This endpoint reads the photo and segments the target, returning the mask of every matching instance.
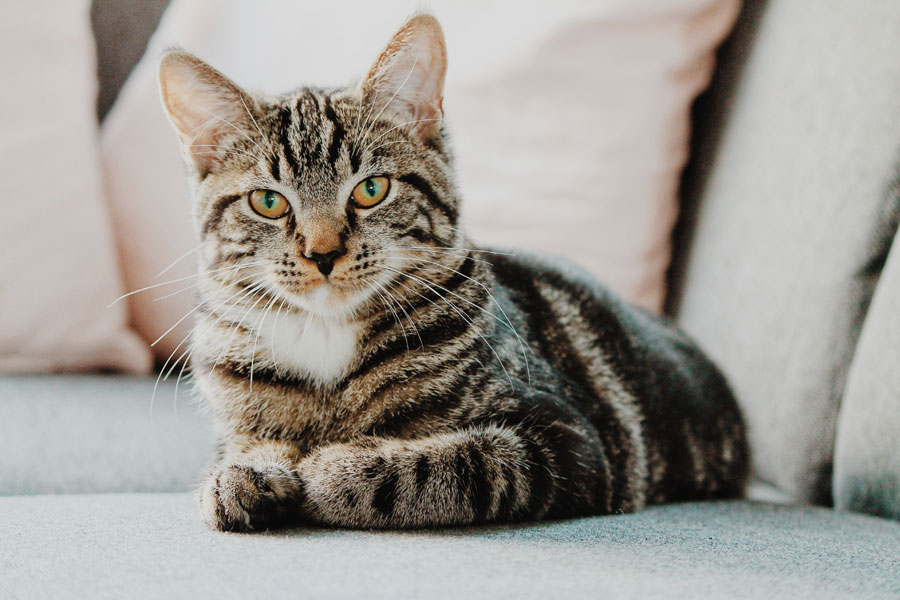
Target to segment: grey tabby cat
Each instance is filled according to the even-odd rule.
[[[398,30],[360,85],[338,90],[305,89],[273,98],[248,94],[206,63],[182,51],[167,51],[160,63],[161,98],[182,143],[192,189],[192,216],[201,242],[200,302],[191,358],[196,384],[222,432],[219,456],[198,491],[202,516],[213,530],[240,531],[308,522],[349,527],[409,528],[631,512],[653,503],[741,495],[749,466],[743,421],[725,379],[689,339],[659,319],[628,306],[586,275],[549,260],[478,250],[457,227],[460,203],[440,107],[447,59],[442,31],[434,17],[419,14]]]

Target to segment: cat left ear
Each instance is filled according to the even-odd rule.
[[[424,141],[437,135],[441,127],[443,90],[447,63],[445,42],[441,26],[433,16],[420,13],[408,20],[393,37],[374,64],[360,86],[364,105],[372,107],[376,116],[380,111],[402,118],[409,128]]]
[[[229,79],[208,64],[189,53],[177,50],[170,50],[163,55],[159,64],[159,83],[163,105],[170,121],[179,135],[185,157],[194,163],[203,174],[228,153],[221,145],[228,136],[243,137],[251,126],[249,109],[253,103],[252,99]]]

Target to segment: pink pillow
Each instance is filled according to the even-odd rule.
[[[476,241],[561,254],[583,265],[628,300],[658,312],[663,305],[671,228],[677,215],[677,181],[688,154],[690,103],[709,81],[716,47],[732,27],[739,0],[672,0],[666,3],[617,0],[595,3],[559,0],[532,11],[511,0],[481,2],[477,9],[448,0],[428,3],[446,31],[449,60],[444,108],[458,162],[464,221]],[[247,89],[278,93],[302,84],[341,85],[364,73],[387,39],[417,5],[411,2],[247,3],[236,0],[174,0],[148,50],[106,122],[103,143],[108,191],[120,237],[127,287],[138,288],[154,283],[157,271],[195,245],[189,229],[187,198],[178,145],[158,103],[156,64],[161,48],[177,44],[206,60]],[[163,292],[132,297],[134,325],[151,341],[194,307],[190,291],[154,303]],[[157,346],[161,356],[168,356],[188,331],[188,318]],[[193,263],[187,259],[167,274],[176,277],[190,275]],[[265,32],[258,39],[247,32]]]
[[[126,325],[125,305],[106,306],[122,292],[111,226],[102,192],[95,108],[96,79],[88,1],[57,2],[46,0],[4,3],[0,9],[0,75],[5,89],[0,98],[0,178],[3,183],[3,215],[0,219],[0,238],[4,246],[0,258],[0,373],[28,372],[106,368],[138,372],[149,372],[152,359],[145,344]]]

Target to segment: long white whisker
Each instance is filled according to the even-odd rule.
[[[404,249],[415,250],[440,251],[450,252],[451,251],[457,251],[481,253],[510,256],[516,256],[515,253],[468,248],[458,247],[430,246],[423,247],[421,246],[400,246]]]
[[[381,256],[391,259],[397,259],[411,261],[430,262],[425,259],[414,256],[406,256],[382,253]],[[493,263],[483,259],[476,258],[469,256],[469,260],[493,266]],[[467,256],[464,254],[458,254],[448,253],[451,256],[463,258]]]
[[[276,375],[278,375],[278,367],[276,358],[275,345],[276,325],[281,312],[287,300],[287,297],[284,297],[281,303],[273,321],[272,329],[271,333],[270,340],[272,359]]]
[[[490,299],[498,308],[506,321],[505,323],[509,328],[516,338],[523,356],[529,383],[531,386],[531,377],[527,354],[524,342],[517,331],[503,308],[488,288],[481,282],[456,270],[437,262],[424,259],[412,259],[439,267],[462,277],[474,283],[482,288],[487,294]],[[486,312],[495,318],[497,318],[493,313],[461,297],[449,290],[444,290]]]
[[[177,264],[192,254],[196,252],[204,246],[204,243],[202,243],[197,246],[183,254],[159,272],[156,276],[157,279],[173,268]]]
[[[190,290],[202,284],[204,282],[196,282],[169,294],[164,295],[154,299],[153,302],[161,301],[165,299],[182,293]],[[239,283],[256,276],[258,274],[252,274],[241,278],[233,282],[232,285]]]
[[[262,138],[265,140],[266,136],[261,129],[258,124],[255,118],[249,109],[242,94],[239,94],[243,106],[248,115],[252,121],[256,129]]]
[[[254,295],[262,290],[263,294],[248,308],[243,312],[238,322],[231,326],[231,332],[225,345],[221,350],[210,372],[211,374],[218,365],[225,352],[231,345],[234,336],[238,328],[243,326],[243,321],[252,311],[266,295],[266,283],[262,283],[255,287]]]
[[[141,288],[127,293],[115,299],[106,307],[111,307],[125,298],[144,291],[157,288],[202,276],[224,271],[233,270],[237,270],[254,266],[274,263],[276,261],[267,260],[258,262],[245,264],[236,266],[234,265],[217,269],[201,271],[197,273],[168,281]]]
[[[401,329],[402,334],[407,347],[408,352],[410,348],[405,329],[402,324],[397,313],[393,308],[393,307],[384,297],[374,286],[373,282],[369,284],[371,289],[375,292],[390,311],[393,315],[398,325]]]
[[[410,78],[417,64],[418,56],[415,56],[414,62],[405,79],[388,101],[374,118],[363,135],[363,140],[367,136],[383,112],[403,89]]]
[[[275,294],[272,299],[263,309],[258,319],[254,324],[254,328],[256,331],[251,355],[250,378],[250,390],[252,393],[253,385],[253,376],[256,352],[261,330],[261,323],[263,323],[266,316],[274,304],[279,298],[277,294]]]
[[[510,375],[505,365],[499,355],[471,318],[465,313],[432,287],[429,283],[422,279],[392,268],[384,266],[384,269],[420,282],[443,300],[465,320],[476,332],[489,348],[497,359],[509,382],[511,388],[514,390],[515,388]]]
[[[192,154],[201,155],[209,155],[213,154],[218,155],[221,153],[231,153],[243,155],[258,161],[261,160],[258,156],[235,148],[225,148],[222,150],[209,150],[205,151],[195,152]],[[198,147],[203,145],[195,145],[191,147]]]
[[[390,145],[403,143],[408,144],[413,144],[414,142],[410,140],[395,140],[393,141],[385,142],[371,149],[372,153],[383,147]]]
[[[387,130],[370,142],[367,146],[363,148],[362,152],[364,153],[376,142],[392,131],[405,126],[417,123],[432,121],[439,121],[442,119],[436,118],[430,118],[426,119],[421,119],[409,121],[397,125]]]
[[[189,338],[193,329],[191,329],[173,350],[162,366],[157,377],[152,391],[150,405],[150,413],[151,418],[155,401],[155,398],[159,384],[165,372],[166,368],[174,355],[176,354],[178,350]],[[175,365],[178,362],[177,359]]]
[[[256,157],[259,161],[268,153],[254,140],[250,136],[246,131],[222,117],[214,113],[197,104],[189,102],[188,103],[215,118],[229,125],[242,135],[256,147],[261,152],[261,156]]]
[[[363,123],[363,128],[365,128],[374,109],[375,103],[377,101],[378,93],[378,89],[376,88],[366,117]],[[354,151],[357,151],[358,145],[363,139],[362,135],[362,130],[358,130],[356,135],[354,139]]]
[[[424,348],[424,344],[419,331],[408,312],[404,308],[401,302],[399,301],[390,294],[390,291],[386,285],[378,284],[381,289],[387,294],[389,298],[393,300],[404,314],[418,338],[420,344],[420,348]],[[412,304],[406,299],[407,303],[413,311],[415,311],[421,323],[421,316]]]

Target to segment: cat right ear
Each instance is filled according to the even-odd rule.
[[[189,53],[178,50],[168,50],[162,57],[159,64],[159,83],[162,102],[168,117],[178,134],[184,155],[189,160],[204,174],[227,154],[228,150],[223,143],[228,137],[244,137],[249,126],[252,127],[250,108],[253,104],[252,98],[221,73],[203,61]]]
[[[440,132],[443,115],[442,106],[443,89],[447,64],[446,50],[443,32],[437,20],[429,14],[417,14],[408,20],[395,34],[374,64],[360,86],[364,104],[374,106],[377,102],[381,108],[375,108],[376,113],[388,112],[405,121],[404,125],[422,139],[432,138]]]

